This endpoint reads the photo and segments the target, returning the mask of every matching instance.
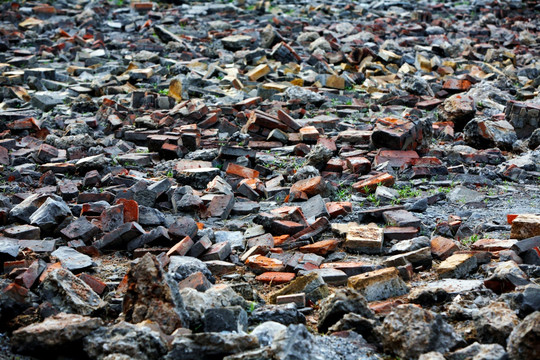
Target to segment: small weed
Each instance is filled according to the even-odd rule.
[[[378,207],[380,204],[380,199],[377,199],[375,195],[376,194],[370,194],[369,196],[368,194],[367,200],[371,202],[375,207]]]
[[[247,310],[248,313],[252,313],[255,309],[256,303],[254,302],[250,302],[249,304],[249,308]]]
[[[474,234],[468,238],[462,239],[461,242],[463,245],[468,246],[469,246],[479,240],[479,238],[478,234]]]
[[[405,186],[405,187],[398,189],[397,190],[400,197],[400,198],[404,198],[417,197],[421,195],[421,194],[420,190],[412,188],[411,186]]]
[[[170,170],[166,173],[166,176],[170,178],[174,177],[173,176],[173,172],[172,169]]]
[[[163,90],[159,90],[158,93],[162,95],[167,95],[168,97],[169,93],[169,89],[161,89]]]
[[[342,182],[338,184],[338,189],[336,193],[336,198],[340,201],[344,201],[348,200],[351,196],[352,192],[352,186],[344,183],[345,182]]]

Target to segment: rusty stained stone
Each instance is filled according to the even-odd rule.
[[[176,286],[170,285],[160,264],[154,256],[146,253],[137,263],[133,262],[127,274],[127,290],[123,301],[122,310],[125,315],[126,322],[139,323],[145,320],[150,320],[155,321],[164,333],[171,334],[175,329],[189,326],[189,320]]]

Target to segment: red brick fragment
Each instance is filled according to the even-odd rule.
[[[248,179],[253,178],[258,178],[259,176],[259,172],[250,168],[239,165],[230,162],[227,168],[226,173],[230,175],[235,175],[244,178]]]
[[[105,283],[99,279],[91,275],[84,273],[80,273],[82,274],[76,275],[82,280],[89,286],[99,295],[100,295],[104,292],[107,287],[106,283]]]
[[[115,204],[123,204],[124,208],[123,209],[124,222],[138,222],[139,220],[139,209],[138,204],[135,200],[123,199],[121,198],[116,200]]]
[[[324,255],[331,251],[335,250],[339,244],[340,241],[336,239],[327,239],[329,240],[324,240],[316,242],[312,244],[303,246],[298,249],[304,253],[313,253],[319,255]]]
[[[265,272],[255,278],[258,281],[266,283],[275,284],[283,284],[291,281],[296,277],[295,273],[283,272]]]
[[[373,176],[365,180],[360,181],[352,185],[353,189],[359,192],[363,193],[367,193],[374,192],[377,186],[381,185],[388,186],[388,187],[393,186],[395,182],[395,178],[391,175],[387,173],[381,173],[383,174]]]
[[[188,236],[186,236],[186,237],[173,246],[167,253],[166,256],[178,255],[182,256],[186,255],[191,248],[194,244],[193,240]]]

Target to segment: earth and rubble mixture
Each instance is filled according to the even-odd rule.
[[[98,0],[22,1],[0,1],[0,359],[100,359],[293,360],[374,359],[469,360],[540,359],[540,3],[534,0],[412,1],[172,1]]]

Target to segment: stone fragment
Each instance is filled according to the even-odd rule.
[[[349,313],[354,313],[363,317],[370,319],[374,318],[374,314],[368,306],[366,299],[358,291],[348,288],[346,289],[342,289],[325,299],[321,303],[321,310],[317,327],[319,332],[326,332],[328,328],[335,324],[344,316]]]
[[[519,320],[516,314],[504,302],[494,302],[480,309],[474,318],[474,324],[478,338],[482,342],[497,343],[505,347],[509,335],[515,327],[519,324]]]
[[[234,51],[239,50],[245,47],[247,47],[251,44],[252,38],[249,36],[236,34],[238,35],[232,35],[225,37],[221,39],[221,42],[226,49]]]
[[[384,348],[396,355],[405,358],[415,358],[425,353],[432,351],[444,353],[453,348],[462,340],[455,332],[453,328],[447,323],[443,319],[440,315],[413,305],[406,304],[396,307],[384,320],[380,330],[382,335],[382,343]]]
[[[172,224],[168,229],[169,234],[173,240],[181,240],[187,236],[193,239],[197,235],[198,229],[196,222],[192,218],[188,217],[178,217],[175,223]]]
[[[464,186],[456,186],[447,196],[448,200],[454,203],[459,203],[464,204],[474,202],[479,202],[484,201],[485,195],[474,190],[472,190]]]
[[[10,238],[26,240],[40,239],[40,228],[35,226],[27,225],[22,225],[18,226],[15,226],[4,230],[4,235]]]
[[[48,198],[29,218],[30,224],[41,227],[39,228],[48,233],[53,230],[67,217],[72,215],[70,210],[66,203],[60,200],[55,200],[52,198]]]
[[[463,131],[465,136],[466,143],[471,146],[478,149],[483,149],[496,147],[501,149],[510,150],[512,149],[514,144],[518,139],[513,127],[510,123],[504,120],[498,121],[494,121],[483,119],[473,119],[466,124]]]
[[[224,219],[228,218],[233,208],[235,203],[235,199],[233,195],[217,195],[213,197],[213,198],[207,208],[206,215],[208,217],[215,217],[219,218]]]
[[[355,223],[349,223],[346,235],[346,239],[343,245],[348,251],[372,254],[377,254],[381,252],[384,238],[384,234],[383,229],[378,227],[376,224],[364,225],[359,225]]]
[[[237,332],[241,333],[247,329],[248,317],[246,311],[239,306],[232,307],[210,308],[204,312],[204,332]]]
[[[83,216],[72,222],[70,224],[60,231],[62,237],[69,241],[77,239],[80,239],[85,242],[89,242],[93,240],[94,236],[96,236],[99,232],[99,228],[89,221]]]
[[[155,321],[163,332],[170,334],[179,327],[186,327],[189,323],[189,318],[184,306],[181,295],[179,294],[177,285],[173,284],[161,267],[158,261],[151,254],[145,254],[137,263],[133,263],[127,275],[128,289],[124,297],[122,308],[126,321],[138,323],[144,320],[150,320]]]
[[[187,335],[176,335],[171,342],[171,350],[163,359],[170,360],[176,359],[195,360],[218,358],[222,358],[226,356],[257,348],[259,344],[257,337],[253,335],[242,333],[236,333],[226,332],[222,333],[212,332],[206,332]]]
[[[80,351],[80,343],[82,339],[92,333],[103,325],[103,321],[98,318],[94,318],[73,314],[60,313],[47,318],[42,322],[26,326],[13,332],[12,341],[12,345],[15,352],[39,355],[41,353],[49,351],[56,353],[63,353],[72,355]]]
[[[201,260],[205,261],[216,260],[225,260],[230,255],[232,250],[230,242],[222,242],[211,245],[205,253],[201,255]]]
[[[393,267],[373,271],[350,277],[348,281],[348,286],[357,290],[365,297],[367,301],[383,300],[388,298],[402,295],[407,293],[409,290],[407,286],[399,276],[397,268]]]
[[[518,326],[513,329],[508,339],[507,349],[511,359],[523,360],[530,359],[534,359],[540,357],[540,343],[538,340],[540,337],[540,312],[537,311],[527,316]]]
[[[307,301],[314,303],[328,296],[329,292],[328,287],[320,275],[316,273],[311,273],[304,276],[301,276],[295,279],[281,289],[274,292],[269,295],[269,303],[275,303],[278,296],[288,295],[298,293],[305,293]]]
[[[59,260],[63,267],[71,271],[76,271],[84,269],[92,266],[93,262],[91,258],[87,255],[83,254],[72,248],[66,246],[62,246],[50,254]]]
[[[101,217],[102,230],[105,232],[110,232],[115,230],[119,228],[124,222],[124,215],[123,217],[124,212],[123,205],[112,206],[107,208],[103,210],[100,217]]]
[[[476,342],[466,347],[458,350],[448,354],[446,358],[449,360],[459,360],[463,359],[482,360],[503,360],[508,358],[508,353],[506,352],[504,347],[498,344],[480,344]]]
[[[85,315],[90,315],[101,308],[105,305],[98,295],[84,282],[72,274],[68,269],[58,268],[47,273],[38,290],[44,300],[48,301],[61,312],[74,313]]]
[[[116,249],[124,247],[127,243],[145,233],[144,229],[137,223],[133,222],[129,222],[121,225],[114,230],[106,234],[100,239],[94,243],[94,246],[99,249]]]
[[[476,112],[476,107],[474,99],[467,95],[456,94],[446,99],[439,107],[439,112],[440,120],[445,121],[451,121],[456,125],[456,129],[461,130],[469,120],[473,118]]]
[[[300,293],[298,294],[294,294],[279,296],[276,298],[276,302],[278,305],[291,303],[295,304],[297,308],[303,308],[306,306],[305,299],[305,295],[304,293]]]
[[[526,273],[522,271],[515,262],[510,260],[511,261],[500,262],[493,272],[493,274],[484,280],[484,285],[498,294],[506,292],[513,291],[516,287],[529,284],[529,279]]]
[[[198,272],[202,272],[211,282],[216,282],[212,274],[209,270],[207,264],[200,260],[199,259],[187,256],[171,256],[168,268],[168,273],[177,281],[181,281],[186,278],[193,274]]]
[[[540,109],[538,104],[515,101],[516,100],[509,100],[505,110],[505,116],[515,129],[519,138],[524,138],[530,136],[533,131],[539,127],[540,121]]]
[[[523,239],[531,238],[536,236],[540,236],[540,215],[523,214],[516,217],[512,222],[512,226],[510,236],[511,238],[520,240]]]
[[[162,334],[150,323],[144,322],[137,324],[131,324],[124,321],[121,321],[111,326],[101,327],[83,339],[83,348],[89,358],[98,359],[136,359],[147,360],[160,358],[167,354],[167,348],[166,341],[162,338]]]
[[[460,254],[454,254],[452,255],[442,262],[439,265],[436,269],[437,272],[441,278],[462,278],[468,275],[477,268],[477,259],[474,254],[466,253]]]
[[[273,321],[284,325],[297,324],[304,324],[306,320],[305,316],[299,311],[295,304],[291,303],[286,304],[276,305],[266,305],[261,307],[254,310],[251,315],[249,320],[251,324],[257,324],[263,322],[269,321]]]
[[[389,226],[406,227],[411,227],[418,228],[422,225],[420,219],[415,216],[411,213],[405,210],[393,210],[389,211],[386,211],[382,214],[385,221]]]

